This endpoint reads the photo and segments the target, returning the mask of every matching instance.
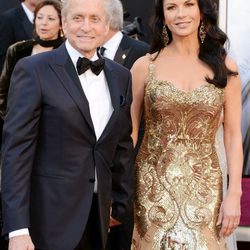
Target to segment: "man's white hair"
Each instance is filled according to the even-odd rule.
[[[112,5],[111,6],[110,5],[108,10],[110,17],[110,28],[114,30],[122,30],[123,26],[123,8],[122,4],[120,0],[110,0],[112,1]]]
[[[110,24],[110,28],[116,30],[121,30],[123,26],[123,8],[122,4],[120,0],[102,0],[103,2],[106,15],[106,19]],[[66,18],[67,14],[68,10],[69,12],[70,2],[73,0],[62,0],[62,18]],[[93,0],[88,0],[91,1]]]

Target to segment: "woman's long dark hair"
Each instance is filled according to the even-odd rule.
[[[199,59],[208,65],[212,70],[214,74],[213,79],[206,77],[206,81],[218,87],[223,88],[227,85],[227,78],[230,76],[234,76],[238,74],[237,72],[234,72],[228,69],[225,64],[225,59],[227,54],[224,45],[227,40],[227,36],[218,26],[218,11],[216,3],[212,0],[197,0],[202,17],[202,20],[205,26],[206,32],[206,37],[203,45],[199,39],[200,44]],[[150,52],[152,53],[161,51],[165,46],[162,36],[162,30],[164,23],[163,0],[155,0],[155,11],[152,24],[153,35]],[[172,35],[169,29],[167,28],[169,39],[169,43],[173,42],[172,41]]]

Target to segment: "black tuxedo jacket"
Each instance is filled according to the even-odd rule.
[[[114,59],[114,61],[120,64],[129,69],[133,66],[134,62],[140,57],[144,56],[149,50],[149,45],[146,43],[142,41],[131,38],[125,34],[123,34],[123,37],[116,53]]]
[[[123,34],[123,37],[113,60],[120,64],[129,69],[131,69],[135,61],[139,58],[143,56],[147,53],[149,52],[149,45],[146,43],[142,41],[133,39],[125,34]],[[137,153],[143,138],[144,130],[144,121],[142,120],[139,130],[139,133],[138,142],[136,146],[136,150],[135,150]]]
[[[109,88],[114,111],[106,127],[98,141],[96,139],[87,100],[81,87],[79,79],[73,64],[64,45],[52,51],[39,54],[19,60],[14,70],[9,91],[7,111],[3,132],[3,158],[2,181],[3,216],[4,223],[3,228],[4,234],[17,229],[28,227],[36,248],[50,250],[70,250],[75,248],[84,231],[90,210],[93,195],[95,172],[96,167],[98,182],[98,198],[103,246],[105,245],[109,223],[110,206],[112,202],[112,216],[125,223],[127,215],[132,208],[132,201],[134,189],[133,158],[133,146],[131,138],[131,119],[130,115],[131,93],[131,76],[129,70],[106,58],[104,71]]]
[[[11,44],[13,44],[18,41],[31,39],[32,37],[33,28],[33,24],[30,22],[21,5],[19,7],[11,9],[2,13],[0,16],[0,72],[1,72],[3,65],[5,57],[6,52],[8,48]]]
[[[11,8],[13,8],[20,5],[20,1],[18,0],[1,0],[0,10],[0,14],[1,13]]]

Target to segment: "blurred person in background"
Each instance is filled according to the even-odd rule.
[[[7,10],[0,15],[0,21],[1,19],[0,26],[0,73],[4,63],[6,52],[9,46],[13,44],[18,41],[27,40],[32,38],[33,27],[34,15],[34,11],[37,4],[40,0],[23,0],[19,7]]]
[[[34,38],[32,39],[18,42],[12,45],[8,48],[4,65],[0,79],[0,117],[4,119],[6,111],[8,90],[9,88],[11,75],[16,64],[18,60],[24,57],[51,50],[56,48],[60,46],[64,40],[61,21],[61,4],[59,0],[41,0],[35,9],[34,16]]]
[[[123,33],[122,34],[123,24],[123,8],[122,4],[120,0],[116,0],[114,3],[113,8],[110,10],[111,12],[110,30],[105,38],[105,42],[102,46],[100,50],[101,54],[110,59],[126,67],[126,68],[130,69],[135,61],[140,57],[145,55],[149,50],[149,45],[142,41],[134,39]]]
[[[35,7],[39,0],[22,0],[22,2],[19,6],[5,11],[0,14],[0,74],[1,74],[6,54],[8,47],[18,41],[26,40],[32,38],[33,27],[34,15],[34,11]],[[0,131],[2,131],[3,121],[4,120],[0,119]],[[2,133],[0,133],[0,144],[2,140]]]
[[[20,0],[1,0],[0,10],[0,14],[1,13],[9,9],[16,7],[20,4]]]

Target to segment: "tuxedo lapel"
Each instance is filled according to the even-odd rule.
[[[120,101],[119,94],[119,90],[118,86],[119,86],[117,80],[118,82],[117,76],[118,75],[114,74],[113,70],[108,64],[106,59],[106,65],[104,69],[104,71],[108,86],[114,111],[115,112],[118,110]]]
[[[114,60],[116,62],[122,65],[124,65],[127,57],[131,49],[131,48],[128,43],[128,40],[127,40],[125,35],[123,35],[123,37],[119,46],[115,55]]]
[[[117,75],[114,71],[112,67],[109,63],[108,59],[105,58],[105,64],[104,71],[110,94],[112,105],[114,110],[103,132],[98,141],[100,141],[112,130],[114,122],[115,122],[119,111],[120,105],[120,98],[119,85],[119,81],[117,77]]]
[[[78,107],[80,111],[84,117],[89,126],[93,132],[94,134],[94,128],[91,117],[88,102],[83,90],[82,89],[80,81],[74,66],[66,50],[65,45],[61,45],[56,51],[56,63],[54,64],[51,63],[51,66],[54,70],[60,80],[60,81],[69,94],[72,98]]]

